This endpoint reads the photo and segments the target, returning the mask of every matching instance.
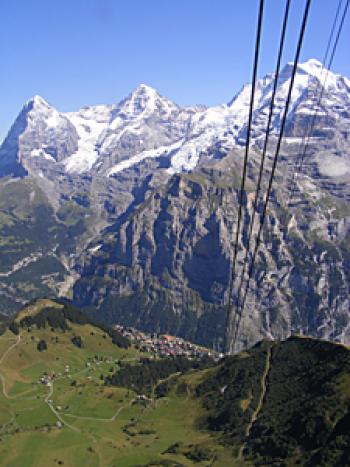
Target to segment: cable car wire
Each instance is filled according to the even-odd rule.
[[[248,277],[244,293],[242,304],[235,327],[233,336],[232,349],[234,350],[236,345],[236,341],[241,321],[243,315],[251,278],[254,270],[255,261],[261,240],[261,235],[265,220],[267,209],[271,194],[273,181],[276,169],[282,140],[284,133],[288,113],[290,104],[293,87],[298,64],[305,33],[309,11],[311,4],[311,0],[306,0],[303,17],[298,40],[288,92],[283,117],[281,123],[280,131],[275,152],[267,191],[263,209],[260,219],[260,224],[252,259],[250,264]]]
[[[253,112],[257,74],[262,29],[264,6],[264,0],[260,0],[259,7],[258,20],[255,47],[252,84],[249,111],[247,131],[242,175],[239,202],[239,208],[237,225],[233,258],[230,279],[228,303],[226,315],[225,340],[225,350],[229,346],[231,335],[231,330],[234,325],[233,309],[231,301],[232,299],[233,289],[235,277],[235,272],[238,248],[239,236],[241,225],[243,198],[244,194],[248,159],[250,143]]]
[[[291,181],[291,191],[288,199],[287,206],[291,203],[296,191],[296,183],[295,179],[302,170],[309,142],[316,125],[317,115],[319,111],[324,94],[330,69],[334,59],[339,40],[343,27],[348,9],[350,1],[348,0],[345,6],[338,29],[336,37],[327,66],[326,64],[331,45],[343,0],[339,0],[338,6],[331,30],[325,54],[323,60],[323,71],[325,71],[325,75],[319,94],[311,121],[307,127],[302,141],[298,151],[299,157],[297,157],[295,163]],[[320,87],[322,81],[319,81],[315,91]]]
[[[264,142],[259,171],[258,180],[256,188],[252,211],[252,215],[247,240],[246,253],[240,277],[240,284],[238,289],[237,306],[239,308],[242,286],[243,288],[244,277],[250,251],[251,240],[257,209],[261,187],[265,161],[269,139],[272,130],[271,125],[275,103],[275,98],[277,90],[282,58],[289,15],[291,0],[286,0],[283,23],[280,37],[278,55],[275,72],[273,87],[269,109],[269,113],[266,128],[266,136]]]

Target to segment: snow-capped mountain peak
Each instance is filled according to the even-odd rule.
[[[45,126],[49,129],[53,129],[59,126],[65,126],[66,122],[65,116],[61,113],[54,107],[47,102],[41,95],[35,95],[27,101],[23,107],[23,111],[26,116],[27,124],[30,127],[36,127],[40,121],[40,126]]]
[[[292,92],[288,116],[295,116],[295,112],[310,115],[315,111],[315,107],[321,87],[325,87],[322,103],[327,105],[330,109],[335,106],[335,101],[349,102],[349,92],[346,88],[346,79],[326,69],[322,63],[314,58],[298,65]],[[267,118],[273,89],[275,73],[271,73],[258,80],[256,87],[254,106],[253,137],[263,136],[266,130]],[[272,124],[273,130],[279,128],[280,120],[285,110],[285,104],[290,84],[294,64],[290,62],[285,65],[279,74],[275,99],[275,104]],[[240,127],[239,134],[244,134],[247,123],[251,92],[251,84],[246,84],[238,94],[229,102],[228,106],[235,118],[235,124]]]
[[[327,69],[318,59],[310,59],[305,62],[298,64],[294,88],[299,87],[310,87],[313,81],[313,88],[320,85],[326,89],[338,89],[339,80],[347,79]],[[279,79],[289,79],[291,75],[293,67],[293,63],[290,62],[285,66],[281,72]]]
[[[305,62],[301,63],[298,66],[299,71],[300,69],[311,75],[313,75],[317,76],[321,73],[324,68],[324,66],[319,60],[315,59],[310,59]]]
[[[142,118],[157,111],[169,112],[177,108],[176,104],[175,104],[168,99],[160,95],[157,90],[145,84],[141,84],[133,90],[129,95],[118,104],[119,111],[124,114],[128,118],[132,118],[142,116]]]
[[[154,96],[159,94],[156,89],[146,84],[142,83],[136,87],[132,92],[132,93],[130,94],[135,95]]]
[[[25,106],[32,108],[51,108],[52,106],[41,96],[36,94],[26,101]]]
[[[305,74],[317,77],[319,78],[325,68],[323,64],[319,60],[315,59],[310,59],[302,63],[298,63],[297,67],[297,71],[296,75],[301,74]],[[291,77],[292,71],[293,71],[294,63],[289,61],[282,69],[279,76],[286,76]]]
[[[206,108],[202,107],[182,108],[146,84],[140,84],[123,100],[117,104],[85,107],[76,112],[61,113],[39,95],[33,96],[26,104],[1,148],[4,160],[21,160],[29,171],[32,164],[36,171],[41,161],[47,165],[57,164],[55,170],[76,174],[90,172],[105,176],[116,174],[146,160],[161,158],[167,161],[169,173],[195,169],[203,154],[223,154],[243,142],[247,124],[251,89],[251,84],[246,84],[227,105]],[[315,93],[320,83],[326,87],[322,104],[333,113],[335,120],[348,113],[350,108],[350,81],[325,69],[318,60],[312,59],[298,65],[289,112],[293,123],[313,114],[315,105]],[[271,73],[258,80],[255,95],[252,139],[264,137],[275,75]],[[293,65],[289,62],[281,71],[279,76],[272,125],[274,130],[278,130],[289,87]],[[297,130],[289,125],[289,132],[295,136],[303,131],[300,123]]]

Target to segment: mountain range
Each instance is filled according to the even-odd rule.
[[[228,104],[214,107],[197,106],[182,108],[146,85],[141,85],[118,104],[86,107],[76,112],[61,113],[37,95],[25,104],[0,148],[0,313],[11,314],[28,301],[39,296],[68,296],[77,304],[108,322],[118,322],[150,331],[169,332],[217,348],[222,347],[230,270],[232,260],[251,86],[247,84]],[[350,198],[350,79],[325,70],[321,63],[313,59],[298,66],[272,197],[239,338],[239,347],[251,345],[265,337],[282,338],[295,332],[350,343],[349,294],[350,260],[349,240]],[[247,245],[247,236],[275,74],[268,74],[257,82],[247,183],[244,201],[243,229],[239,237],[238,270],[240,274]],[[293,66],[287,63],[279,75],[263,189],[267,182]],[[323,86],[323,97],[316,116],[316,124],[309,138],[302,171],[295,176],[295,167],[304,148],[304,134],[314,117],[319,91]],[[258,213],[263,205],[259,199]]]

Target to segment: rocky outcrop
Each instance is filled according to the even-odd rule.
[[[203,168],[190,174],[174,175],[166,185],[152,194],[118,227],[99,239],[93,254],[84,256],[78,267],[81,278],[74,287],[74,298],[79,305],[98,307],[100,314],[110,321],[119,321],[149,330],[174,333],[199,342],[218,347],[222,344],[228,295],[228,281],[234,246],[238,201],[238,186],[235,181],[240,168],[237,162],[243,155],[232,153],[216,165]],[[294,201],[289,204],[287,188],[277,182],[267,219],[251,285],[239,338],[241,346],[250,345],[264,337],[282,338],[293,332],[349,342],[349,305],[348,292],[350,259],[348,249],[350,209],[341,199],[327,195],[317,184],[304,187],[302,192],[298,192]],[[247,246],[247,231],[252,212],[253,184],[249,184],[244,203],[244,224],[240,238],[235,297],[238,293],[243,262]],[[252,163],[248,176],[253,179],[256,174],[256,166]],[[276,177],[280,181],[285,167],[284,163]],[[312,183],[306,176],[303,182]],[[258,152],[253,157],[258,161]]]

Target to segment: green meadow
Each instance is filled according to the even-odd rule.
[[[188,373],[179,378],[166,397],[140,400],[135,392],[129,389],[105,385],[104,378],[116,371],[123,362],[138,364],[140,358],[146,356],[132,346],[126,349],[118,347],[106,333],[91,324],[82,325],[69,323],[70,329],[64,331],[51,328],[20,328],[18,336],[7,330],[0,338],[0,370],[1,380],[0,403],[0,465],[5,466],[19,466],[34,467],[62,465],[67,466],[143,466],[150,465],[183,466],[232,465],[232,451],[220,445],[216,436],[198,426],[203,410],[193,388],[208,371]],[[78,335],[83,343],[81,349],[74,345],[71,339]],[[47,350],[38,351],[38,344],[42,339],[47,343]],[[54,375],[47,386],[40,381],[41,377]],[[193,450],[200,453],[202,460],[190,458]],[[17,322],[27,314],[23,313],[16,317]],[[186,384],[186,391],[179,390],[180,385]],[[42,301],[39,309],[50,304]],[[31,313],[40,311],[32,308]]]

